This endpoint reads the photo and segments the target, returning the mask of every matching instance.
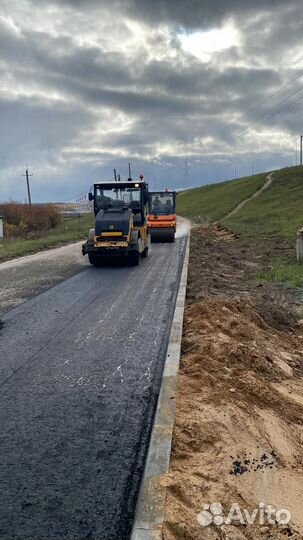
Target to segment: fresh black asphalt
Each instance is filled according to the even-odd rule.
[[[175,300],[182,267],[186,237],[176,239],[175,244],[153,244],[150,256],[138,267],[90,267],[4,314],[0,338],[0,540],[126,540],[129,536],[160,384]]]

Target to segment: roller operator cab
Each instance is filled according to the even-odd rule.
[[[148,233],[147,218],[149,197],[148,186],[143,180],[137,181],[102,182],[94,184],[93,193],[89,193],[89,200],[94,200],[95,228],[90,230],[87,242],[82,247],[83,256],[87,254],[92,265],[100,265],[104,259],[114,256],[127,257],[132,264],[139,264],[141,256],[146,257],[148,253],[150,238]]]
[[[148,227],[152,242],[174,242],[176,229],[176,192],[167,190],[166,191],[150,192],[148,223]]]

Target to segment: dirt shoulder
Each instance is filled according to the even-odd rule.
[[[89,266],[87,258],[82,256],[81,246],[83,242],[78,242],[73,244],[26,256],[10,261],[4,262],[0,264],[0,316],[10,309],[53,286],[63,280],[81,271]]]
[[[245,243],[214,226],[202,227],[192,229],[187,306],[185,316],[182,363],[178,383],[177,408],[170,473],[165,481],[168,486],[164,534],[164,540],[215,540],[303,539],[303,515],[302,510],[303,488],[303,333],[300,321],[301,303],[275,286],[258,284],[252,277],[269,262],[273,251],[285,254],[289,248],[285,244]],[[210,525],[206,527],[199,524],[197,517],[205,506],[221,502],[225,518],[232,505],[237,503],[242,511],[259,509],[255,524]],[[267,518],[260,524],[263,502],[266,511],[271,504],[276,510],[287,509],[292,515],[291,525],[268,524]]]

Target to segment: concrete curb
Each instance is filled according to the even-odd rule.
[[[189,230],[183,267],[173,319],[159,397],[151,435],[148,453],[138,499],[134,521],[130,540],[162,540],[162,530],[164,518],[166,491],[165,482],[161,483],[162,476],[168,473],[169,469],[175,414],[175,403],[177,376],[180,362],[182,333],[188,270],[190,239],[190,228]]]

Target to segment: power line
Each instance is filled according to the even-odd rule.
[[[298,89],[290,93],[268,110],[259,116],[235,136],[239,136],[247,132],[253,128],[261,125],[283,111],[288,109],[298,103],[302,99],[302,95],[297,99],[287,104],[288,101],[301,92],[302,88],[300,86]],[[238,123],[250,113],[260,109],[263,105],[271,100],[293,85],[297,81],[302,78],[303,72],[299,72],[301,73],[282,86],[277,90],[256,104],[255,106],[251,107],[238,118],[227,124],[224,129],[223,134],[232,126]],[[218,144],[212,145],[212,150],[219,149],[222,154],[222,146],[227,148],[230,145],[226,142],[222,142],[222,144]],[[280,106],[286,104],[283,108]]]
[[[264,118],[276,109],[280,107],[283,103],[285,103],[291,98],[302,91],[302,89],[300,88],[296,90],[291,94],[290,94],[285,98],[277,104],[262,115],[257,118],[250,124],[244,129],[238,133],[237,134],[238,136],[244,133],[253,127],[258,125],[260,124],[259,120],[261,120]],[[280,113],[283,109],[283,108],[279,111]],[[301,95],[299,99],[301,99]]]
[[[251,108],[246,111],[243,116],[245,116],[251,112],[255,111],[256,110],[262,105],[264,104],[287,88],[303,76],[303,72],[302,72],[288,83],[284,85],[278,90]]]
[[[240,122],[242,118],[244,119],[249,113],[254,111],[258,109],[262,105],[277,95],[297,81],[303,76],[303,72],[302,72],[286,84],[266,98],[253,107],[249,109],[241,115],[242,116],[227,124],[223,131],[223,136],[230,127]],[[252,123],[245,127],[243,130],[236,134],[237,137],[243,134],[256,124],[260,125],[259,120],[271,113],[274,109],[278,107],[292,97],[302,89],[300,88],[294,92],[290,94],[285,98],[268,111],[259,117],[255,119]],[[213,145],[212,148],[214,149],[218,148],[218,149],[222,150],[222,145],[228,147],[228,143],[224,142],[222,143]]]
[[[238,123],[243,119],[251,112],[253,112],[258,109],[264,104],[280,93],[302,77],[303,76],[303,72],[302,72],[286,84],[263,100],[258,103],[254,106],[250,108],[245,112],[238,118],[228,123],[224,129],[224,132],[232,126]]]
[[[266,119],[266,121],[270,120],[273,117],[299,102],[303,97],[301,94],[300,97],[294,101],[290,102],[289,104],[284,107],[280,108],[277,108],[284,102],[282,102],[275,107],[269,111],[262,117],[258,120],[262,120],[262,118]],[[239,133],[237,133],[237,136],[244,134],[252,129],[264,124],[264,120],[260,122],[256,121],[249,125],[249,126]],[[298,89],[293,95],[298,94],[301,90],[302,89]]]

